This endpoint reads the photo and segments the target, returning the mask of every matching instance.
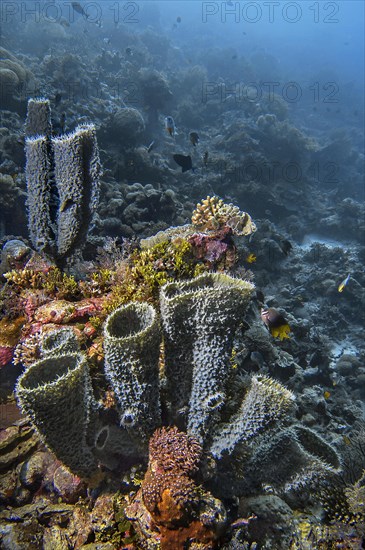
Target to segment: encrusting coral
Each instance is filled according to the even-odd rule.
[[[226,526],[227,517],[224,505],[196,482],[203,450],[195,438],[179,431],[176,427],[158,429],[150,439],[148,468],[140,489],[134,497],[126,510],[127,517],[135,522],[135,527],[144,548],[167,550],[173,548],[177,550],[193,545],[202,549],[215,548]]]

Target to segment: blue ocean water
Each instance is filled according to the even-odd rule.
[[[196,257],[208,269],[228,272],[255,283],[255,293],[236,334],[226,387],[204,403],[219,409],[226,436],[237,406],[257,374],[271,377],[294,393],[295,413],[273,432],[243,449],[239,461],[206,464],[199,480],[224,502],[228,515],[224,536],[211,546],[225,549],[364,548],[364,518],[365,342],[364,73],[364,2],[357,0],[240,1],[110,0],[75,2],[59,0],[1,1],[0,210],[1,278],[0,315],[2,331],[7,334],[7,322],[26,311],[27,320],[14,345],[2,345],[1,406],[6,408],[12,395],[11,415],[18,416],[13,393],[15,379],[39,345],[41,320],[52,300],[70,300],[71,308],[81,300],[111,292],[118,283],[101,280],[118,265],[116,282],[123,280],[133,252],[153,260],[152,273],[162,273],[161,282],[176,276],[173,252],[171,258],[148,256],[144,239],[173,227],[189,224],[196,205],[208,196],[231,206],[235,215],[222,228],[218,215],[206,234],[195,237]],[[66,294],[59,280],[51,291],[33,279],[33,271],[48,271],[41,262],[30,263],[30,280],[17,288],[8,283],[6,272],[21,270],[35,244],[28,218],[30,179],[25,154],[27,103],[30,98],[48,98],[52,119],[51,140],[67,141],[79,124],[94,124],[101,162],[100,200],[90,226],[83,227],[79,253],[71,262],[51,257],[72,278]],[[86,323],[95,312],[91,307],[73,328],[82,333],[82,349],[93,359],[93,387],[98,385],[105,415],[117,434],[120,426],[103,376],[102,356],[103,322]],[[111,475],[96,491],[131,491],[130,479],[124,476],[134,459],[122,460],[117,453],[102,464]],[[49,154],[51,195],[51,241],[57,233],[60,214],[72,212],[78,197],[60,198],[54,160]],[[3,504],[15,507],[30,503],[40,487],[36,483],[19,496],[18,485],[0,494]],[[258,229],[243,237],[233,233],[241,220],[236,211],[248,212]],[[163,424],[169,424],[169,395],[162,382]],[[208,452],[213,439],[221,453],[220,429],[206,435]],[[0,542],[12,549],[13,539],[2,538],[10,526],[6,516]],[[148,461],[146,454],[139,458],[142,478]],[[56,498],[51,483],[46,482],[47,499]],[[158,291],[147,298],[158,308]],[[127,529],[118,539],[121,548],[128,537]],[[344,469],[338,476],[337,453]],[[85,543],[99,537],[93,531]],[[13,251],[8,260],[6,242]],[[113,534],[119,528],[113,517]],[[22,275],[12,273],[14,283]],[[40,193],[33,202],[45,200]],[[5,416],[0,427],[8,428]]]

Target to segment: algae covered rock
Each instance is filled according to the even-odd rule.
[[[139,142],[142,138],[145,127],[145,122],[140,112],[134,108],[125,107],[125,108],[120,109],[114,113],[108,127],[108,133],[120,143],[130,146]]]

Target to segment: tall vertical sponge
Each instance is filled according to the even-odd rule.
[[[30,417],[42,440],[73,473],[83,477],[88,477],[96,470],[97,465],[90,448],[87,443],[87,434],[91,418],[93,406],[93,396],[90,376],[86,359],[81,353],[64,355],[51,356],[32,364],[18,379],[16,390],[17,399],[23,411]]]
[[[73,133],[63,137],[52,139],[55,168],[55,176],[59,197],[59,207],[57,217],[57,253],[59,257],[64,257],[70,254],[76,246],[80,244],[86,236],[91,220],[97,205],[99,193],[100,161],[94,125],[78,126]]]
[[[29,215],[29,232],[33,245],[39,252],[48,254],[57,260],[62,261],[73,253],[75,248],[84,241],[97,205],[99,194],[99,181],[101,169],[95,129],[93,125],[81,125],[71,134],[57,138],[52,138],[52,130],[49,101],[44,99],[35,100],[31,99],[28,103],[28,111],[26,123],[26,164],[27,200]]]
[[[41,136],[43,137],[30,137],[26,139],[25,147],[26,159],[26,169],[28,218],[29,232],[31,240],[35,249],[39,252],[53,255],[55,251],[55,235],[51,217],[52,179],[51,175],[53,168],[52,157],[49,137]]]
[[[121,425],[125,427],[133,437],[148,437],[160,423],[159,374],[160,332],[156,311],[152,306],[146,303],[131,302],[114,311],[107,319],[104,330],[105,372],[112,385],[121,409]]]
[[[225,388],[227,380],[234,335],[239,323],[242,319],[254,287],[251,283],[222,274],[206,274],[186,282],[170,283],[163,286],[160,293],[161,313],[163,322],[165,351],[165,369],[171,403],[173,420],[178,423],[188,406],[188,417],[187,430],[203,444],[218,418],[219,411],[225,400]]]
[[[251,385],[243,400],[239,410],[227,423],[219,426],[219,430],[215,433],[210,450],[214,457],[220,459],[224,453],[231,454],[237,444],[248,441],[252,438],[260,433],[280,419],[290,408],[293,403],[294,397],[292,393],[279,383],[265,376],[256,376],[252,378]]]
[[[28,101],[27,114],[25,125],[25,135],[28,137],[33,137],[42,136],[51,137],[52,132],[51,113],[50,104],[49,100],[42,98],[37,99],[31,99]]]

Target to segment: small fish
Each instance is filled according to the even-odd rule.
[[[69,198],[68,198],[64,200],[60,206],[59,210],[61,213],[66,211],[67,210],[72,206],[75,204],[73,200]]]
[[[190,155],[185,156],[185,155],[178,154],[174,154],[173,157],[174,161],[180,166],[181,166],[182,170],[183,173],[189,170],[191,170],[194,172],[195,169],[192,164],[192,160]]]
[[[176,20],[176,22],[180,24],[182,20],[180,16],[178,16]]]
[[[232,60],[236,60],[237,58],[237,54],[233,54],[231,58]]]
[[[104,39],[103,37],[103,42],[108,45],[112,42],[111,41],[110,38],[106,37]]]
[[[280,247],[283,253],[287,256],[288,256],[292,249],[293,248],[292,245],[289,240],[282,240],[280,243]]]
[[[149,145],[147,148],[147,152],[149,153],[153,150],[155,143],[154,139]]]
[[[199,136],[197,132],[190,132],[189,136],[190,140],[190,141],[194,147],[199,143]]]
[[[58,105],[62,98],[62,94],[60,92],[56,93],[56,94],[54,98],[54,102],[57,106]]]
[[[205,167],[207,167],[209,158],[209,154],[206,150],[203,156],[203,162]]]
[[[351,444],[351,440],[347,435],[343,435],[342,437],[345,444],[345,445],[350,446]]]
[[[70,27],[70,23],[67,19],[62,17],[59,22],[61,26],[64,26],[62,27],[66,28]]]
[[[128,46],[125,50],[126,55],[128,56],[132,56],[133,54],[133,52],[131,48],[129,47]]]
[[[329,399],[330,395],[331,397],[331,392],[327,391],[324,391],[323,396],[326,400]]]
[[[168,134],[172,137],[176,134],[176,129],[175,125],[174,120],[171,116],[167,116],[165,119],[165,128]]]
[[[283,315],[274,308],[261,308],[261,318],[264,323],[268,328],[272,336],[280,338],[282,340],[289,337],[290,327]]]
[[[75,11],[80,14],[87,18],[88,18],[88,16],[79,2],[71,2],[72,7],[74,10]]]
[[[257,259],[256,255],[252,253],[248,254],[248,255],[245,260],[248,263],[255,263]]]
[[[348,274],[346,278],[342,281],[338,287],[338,292],[342,293],[347,285],[350,279],[350,274]]]

